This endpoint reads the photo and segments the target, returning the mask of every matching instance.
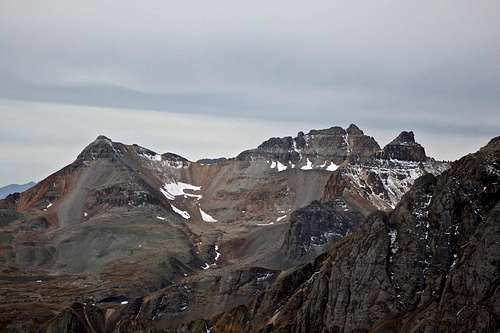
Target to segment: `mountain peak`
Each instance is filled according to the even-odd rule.
[[[350,124],[346,131],[349,135],[363,135],[364,133],[359,127],[354,124]]]
[[[313,166],[324,166],[331,162],[338,165],[350,158],[368,158],[380,151],[380,147],[373,137],[365,135],[362,130],[352,123],[347,130],[339,126],[334,126],[324,129],[312,129],[306,134],[299,132],[295,138],[290,136],[279,138],[271,138],[265,141],[255,149],[247,150],[238,155],[238,159],[253,159],[257,157],[264,158],[268,160],[276,160],[285,165],[295,165],[304,166],[311,162]]]
[[[96,139],[95,141],[100,140],[106,140],[111,141],[111,139],[104,135],[99,135]]]
[[[499,136],[492,138],[488,143],[488,144],[481,149],[485,150],[492,149],[500,150],[500,136]]]
[[[109,138],[103,135],[100,135],[92,142],[78,155],[77,160],[93,160],[101,158],[115,159],[117,152],[113,145],[113,141]]]
[[[409,161],[414,161],[421,162],[427,160],[428,158],[426,155],[425,150],[420,144],[415,141],[414,134],[412,131],[402,131],[397,137],[384,147],[383,152],[383,157],[389,159],[393,159]]]
[[[394,145],[419,145],[415,140],[413,131],[402,131],[396,138],[389,143],[389,144]]]
[[[318,129],[320,130],[313,129],[309,131],[308,135],[344,135],[347,133],[346,132],[342,127],[338,126],[334,126],[326,129]]]

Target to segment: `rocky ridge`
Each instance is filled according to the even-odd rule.
[[[293,168],[297,166],[306,170],[314,166],[325,169],[332,169],[345,161],[349,158],[359,158],[370,157],[380,150],[378,143],[372,137],[366,136],[356,125],[352,124],[346,129],[336,126],[328,129],[318,130],[312,130],[306,134],[299,132],[296,137],[272,138],[264,142],[255,149],[244,151],[236,158],[244,160],[262,158],[273,161],[283,166],[280,168]]]
[[[476,153],[469,155],[454,163],[450,169],[438,177],[428,174],[419,179],[390,214],[379,212],[369,216],[358,231],[338,242],[331,250],[314,261],[280,277],[252,303],[212,318],[207,323],[216,332],[425,332],[497,332],[500,321],[499,266],[500,250],[500,136]]]
[[[100,316],[102,309],[115,311],[117,320],[125,320],[127,312],[138,318],[133,324],[150,328],[150,322],[156,314],[155,327],[170,329],[207,317],[206,298],[220,297],[210,316],[230,311],[236,306],[245,306],[284,270],[314,258],[361,227],[364,217],[379,209],[390,211],[418,177],[427,173],[439,174],[448,165],[426,157],[423,161],[385,159],[379,145],[353,124],[345,130],[339,127],[300,133],[294,138],[272,138],[253,150],[244,152],[235,158],[193,162],[173,153],[160,154],[140,146],[122,144],[101,136],[84,149],[74,162],[41,182],[32,189],[0,201],[0,228],[2,274],[9,282],[0,289],[0,294],[6,296],[0,306],[5,311],[0,323],[23,323],[28,326],[45,321],[75,300],[89,305],[61,313],[65,321],[81,321],[73,313]],[[174,307],[162,307],[165,297],[177,300]],[[24,303],[27,296],[39,300],[35,308]],[[223,294],[210,294],[210,290],[224,290]],[[74,282],[70,276],[79,276],[80,282]],[[112,319],[106,325],[117,325]],[[29,317],[36,311],[40,316]]]

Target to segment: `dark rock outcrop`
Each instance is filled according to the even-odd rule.
[[[222,162],[226,162],[228,159],[224,157],[219,157],[221,158],[206,158],[197,160],[196,162],[202,164],[214,164]]]
[[[327,129],[315,130],[311,130],[306,134],[299,132],[296,137],[271,138],[260,145],[255,149],[244,151],[237,158],[241,160],[249,160],[257,158],[262,158],[270,160],[275,160],[285,165],[292,164],[306,164],[306,161],[310,161],[314,165],[321,165],[327,162],[332,162],[336,164],[341,164],[350,157],[354,159],[367,158],[374,155],[381,148],[373,137],[366,136],[356,125],[352,124],[346,130],[340,127],[336,126]]]
[[[371,157],[378,151],[380,150],[380,147],[373,137],[368,136],[364,134],[364,132],[355,125],[351,124],[346,130],[346,138],[348,142],[350,158],[353,160],[366,158]]]
[[[105,159],[109,159],[113,160],[117,158],[118,152],[114,146],[113,142],[108,138],[106,136],[100,135],[81,152],[77,157],[77,161],[89,161],[98,159],[102,158]]]
[[[370,216],[358,231],[339,241],[330,252],[317,258],[313,264],[303,266],[279,278],[272,287],[243,309],[235,309],[240,315],[234,317],[232,312],[215,318],[216,332],[233,332],[229,327],[238,326],[238,332],[472,332],[496,332],[500,327],[500,192],[500,137],[494,139],[477,153],[469,155],[454,163],[451,169],[438,177],[429,174],[418,179],[391,214],[377,213]],[[228,323],[229,318],[242,321]]]
[[[281,249],[288,258],[293,261],[301,261],[314,258],[324,249],[325,245],[331,245],[333,242],[342,238],[353,231],[360,223],[363,219],[361,214],[350,211],[345,203],[340,198],[335,201],[323,203],[316,201],[305,207],[294,212],[291,217],[290,222],[290,226]]]
[[[86,333],[90,332],[95,333],[105,333],[105,314],[101,309],[95,306],[79,303],[73,303],[71,307],[61,313],[47,323],[44,332],[49,333]]]
[[[190,162],[187,159],[179,155],[172,153],[165,153],[161,155],[163,160],[171,161],[176,162],[184,162],[182,163]]]
[[[422,162],[427,160],[428,158],[425,153],[425,149],[419,144],[415,141],[414,134],[411,130],[410,132],[403,131],[392,141],[384,147],[382,157],[386,159],[393,159],[405,161],[413,161]]]

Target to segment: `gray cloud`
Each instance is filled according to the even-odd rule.
[[[175,152],[193,160],[205,157],[235,156],[242,150],[255,147],[268,137],[294,135],[299,131],[324,127],[324,122],[284,120],[256,119],[227,116],[204,115],[125,109],[80,106],[18,101],[0,100],[0,111],[2,118],[0,125],[0,163],[1,167],[0,184],[4,184],[29,180],[41,180],[51,173],[72,162],[83,148],[100,134],[105,134],[114,140],[126,143],[137,143],[161,153],[166,152]],[[489,137],[481,134],[475,135],[473,140],[459,133],[439,133],[424,130],[417,132],[417,140],[425,146],[429,155],[445,159],[454,159],[459,156],[475,150],[487,143]],[[381,145],[386,144],[398,134],[399,129],[387,126],[374,126],[368,122],[358,123],[368,134],[374,136]],[[350,123],[336,119],[335,123],[345,127]]]
[[[298,129],[307,129],[306,123],[321,127],[354,122],[374,133],[390,133],[412,128],[425,139],[439,140],[428,144],[442,147],[442,142],[459,142],[442,154],[440,147],[436,152],[443,158],[456,158],[469,146],[477,147],[486,138],[500,134],[500,38],[500,2],[485,0],[471,2],[466,0],[349,2],[319,0],[312,3],[289,0],[240,2],[225,0],[207,2],[143,1],[89,1],[78,3],[56,0],[46,1],[0,1],[0,96],[6,105],[13,106],[6,99],[57,104],[68,114],[77,112],[70,105],[93,106],[120,111],[124,118],[128,108],[148,118],[155,118],[158,111],[192,117],[205,116],[211,119],[252,119],[258,123],[289,121],[305,125]],[[50,120],[39,120],[40,143],[51,141]],[[0,108],[2,114],[18,115],[18,109]],[[261,140],[268,136],[256,126],[253,134]],[[94,126],[99,123],[103,113],[95,113]],[[34,121],[23,117],[26,122],[21,126],[32,127]],[[190,149],[186,143],[178,146],[180,152]],[[148,130],[136,129],[145,138]],[[2,144],[8,144],[10,139],[2,137]],[[235,144],[231,152],[242,147]]]

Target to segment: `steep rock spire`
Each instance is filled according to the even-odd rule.
[[[420,144],[415,141],[414,137],[414,133],[411,131],[402,131],[397,137],[384,147],[383,152],[383,158],[390,159],[394,159],[408,161],[424,162],[429,158],[426,155],[425,150]]]

